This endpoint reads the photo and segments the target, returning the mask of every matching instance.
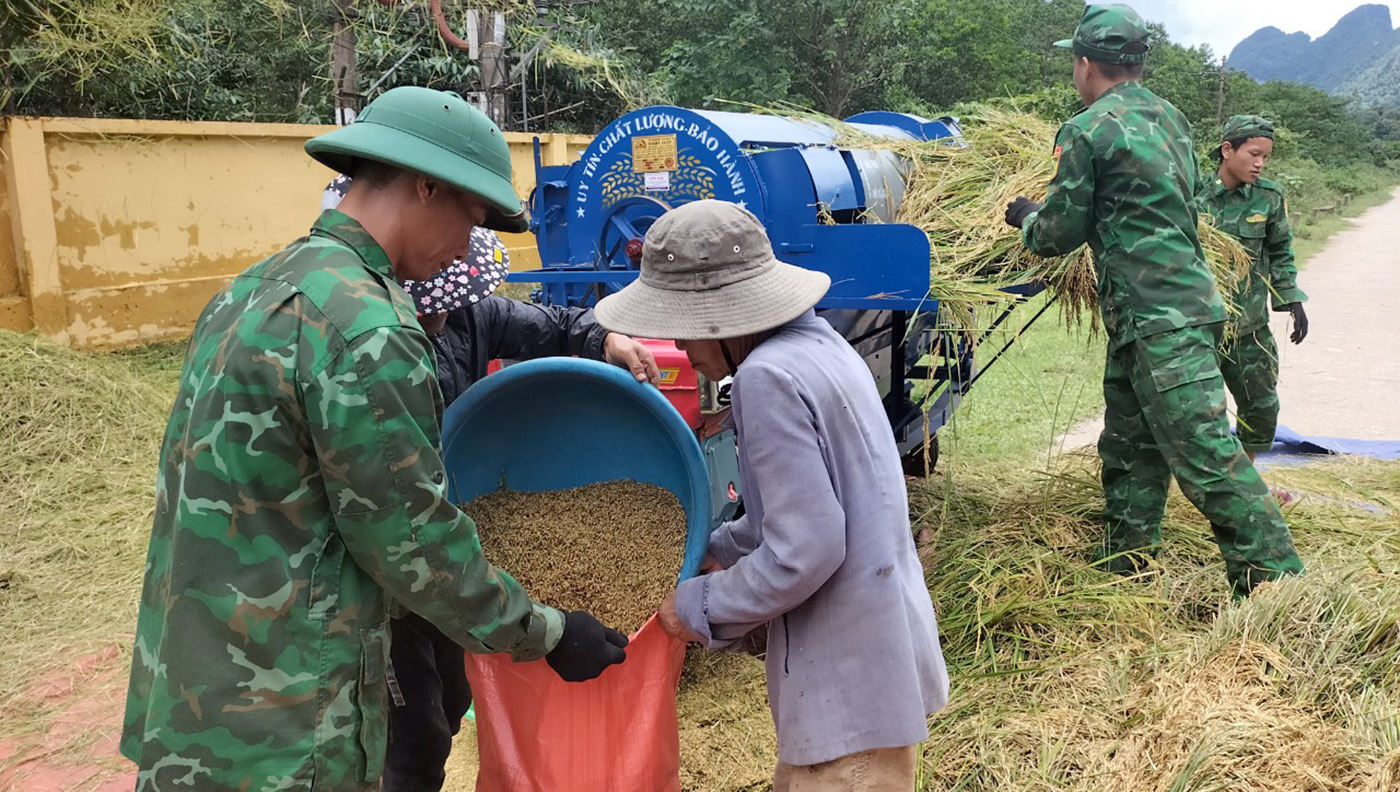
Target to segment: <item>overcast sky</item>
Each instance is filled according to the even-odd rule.
[[[1259,28],[1273,26],[1289,33],[1301,31],[1315,38],[1324,34],[1346,13],[1362,4],[1366,0],[1261,0],[1257,2],[1240,2],[1236,0],[1119,0],[1129,4],[1150,21],[1162,22],[1173,40],[1191,46],[1207,43],[1218,58],[1228,54],[1236,44]],[[1400,0],[1389,2],[1378,0],[1374,3],[1390,7],[1393,25],[1400,17]]]

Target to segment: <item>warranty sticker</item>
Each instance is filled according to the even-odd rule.
[[[644,174],[644,187],[646,191],[656,191],[665,192],[670,190],[670,172],[666,171],[660,172],[648,172]]]

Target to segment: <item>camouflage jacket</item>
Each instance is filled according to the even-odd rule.
[[[1234,299],[1240,310],[1236,319],[1240,335],[1252,332],[1268,325],[1268,306],[1271,298],[1273,311],[1283,311],[1290,304],[1306,301],[1306,295],[1296,286],[1297,274],[1292,247],[1291,231],[1286,212],[1286,204],[1281,186],[1262,177],[1253,185],[1245,184],[1230,191],[1218,177],[1203,186],[1198,196],[1200,208],[1212,217],[1217,227],[1237,238],[1250,253],[1254,263],[1249,276],[1242,282]]]
[[[533,602],[513,579],[483,560],[474,524],[447,497],[439,448],[440,399],[431,350],[409,299],[396,283],[386,254],[356,221],[328,210],[305,237],[239,275],[206,306],[193,334],[161,451],[153,528],[140,604],[121,751],[139,765],[137,790],[253,791],[377,789],[385,750],[388,689],[387,599],[406,605],[473,650],[509,653],[521,660],[538,658],[559,641],[562,614]]]
[[[1198,240],[1196,199],[1199,171],[1187,119],[1173,106],[1134,81],[1118,84],[1062,126],[1055,141],[1056,168],[1044,207],[1025,221],[1022,239],[1029,250],[1040,255],[1065,255],[1087,243],[1095,256],[1100,306],[1111,349],[1157,332],[1224,321],[1226,311]]]

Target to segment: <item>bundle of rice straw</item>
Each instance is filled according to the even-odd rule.
[[[1092,256],[1086,247],[1065,257],[1043,258],[1032,254],[1023,247],[1019,231],[1004,223],[1005,206],[1020,194],[1043,202],[1054,167],[1051,151],[1057,127],[1034,114],[990,106],[979,106],[961,120],[966,147],[944,141],[923,142],[874,137],[852,126],[826,117],[818,120],[839,130],[839,147],[889,150],[907,162],[906,189],[896,220],[924,229],[931,241],[931,296],[941,302],[945,321],[973,329],[975,307],[1008,300],[1003,288],[1042,280],[1059,296],[1072,323],[1087,319],[1098,329],[1097,284]],[[1209,265],[1224,296],[1249,272],[1249,256],[1234,239],[1203,221],[1199,229]]]

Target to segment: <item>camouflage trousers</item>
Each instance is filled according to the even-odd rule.
[[[1230,429],[1226,413],[1224,383],[1215,357],[1220,325],[1168,331],[1138,339],[1109,354],[1104,377],[1105,425],[1098,446],[1102,462],[1106,532],[1103,554],[1107,568],[1124,573],[1139,568],[1142,554],[1154,554],[1161,544],[1161,526],[1170,480],[1174,475],[1184,495],[1210,521],[1234,595],[1244,596],[1259,582],[1303,571],[1288,528],[1276,503]]]
[[[1252,332],[1241,335],[1219,350],[1218,362],[1225,384],[1235,399],[1237,411],[1237,435],[1245,451],[1249,453],[1267,452],[1273,445],[1279,411],[1279,401],[1277,392],[1278,372],[1278,352],[1272,332],[1267,325]]]

